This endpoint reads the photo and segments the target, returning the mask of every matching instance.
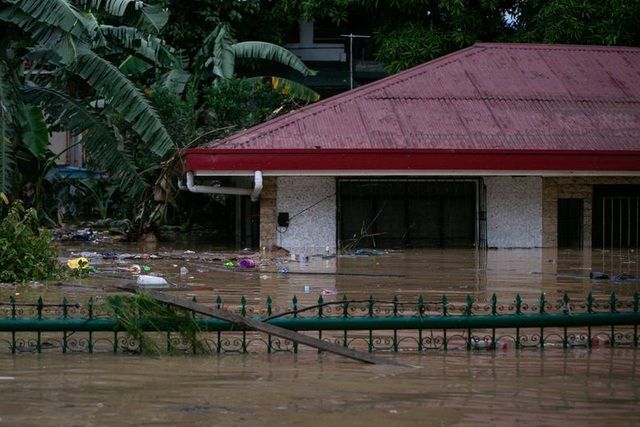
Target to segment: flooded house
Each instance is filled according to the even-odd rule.
[[[419,66],[306,107],[204,147],[186,150],[186,184],[190,191],[236,195],[236,235],[238,244],[322,252],[347,247],[463,247],[514,248],[559,247],[638,247],[640,211],[640,48],[590,46],[480,43]]]

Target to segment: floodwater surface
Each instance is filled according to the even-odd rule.
[[[146,357],[120,354],[7,354],[0,351],[0,425],[320,425],[500,425],[636,425],[639,413],[638,350],[602,347],[591,349],[569,349],[474,351],[431,351],[424,354],[385,354],[415,368],[362,365],[333,355],[304,351],[299,354]],[[198,256],[207,248],[196,248],[196,253],[180,258],[185,248],[159,246],[152,249],[121,245],[105,248],[90,245],[63,247],[63,256],[83,250],[152,253],[173,252],[172,258],[111,261],[96,260],[98,275],[64,284],[1,285],[0,300],[4,302],[13,294],[19,301],[31,302],[41,293],[49,303],[65,297],[72,302],[84,302],[91,295],[99,299],[118,290],[111,288],[114,281],[132,279],[132,274],[116,270],[136,262],[184,287],[172,292],[210,304],[218,296],[235,303],[244,295],[251,306],[263,307],[269,295],[277,306],[288,307],[296,294],[300,307],[313,304],[323,292],[325,301],[344,297],[388,299],[397,294],[401,301],[414,301],[421,295],[431,302],[446,294],[453,301],[463,301],[467,294],[484,303],[495,293],[500,301],[511,302],[516,294],[533,303],[543,292],[551,302],[559,299],[566,290],[574,300],[583,300],[590,291],[598,298],[605,298],[614,290],[620,299],[629,299],[640,287],[638,280],[590,280],[591,271],[640,276],[638,252],[624,251],[492,250],[488,251],[460,250],[381,251],[370,255],[346,255],[330,258],[312,255],[307,264],[285,258],[266,261],[254,269],[225,271],[224,260]],[[180,266],[189,269],[186,275],[179,274]]]

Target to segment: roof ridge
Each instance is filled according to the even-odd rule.
[[[384,100],[434,100],[438,101],[465,100],[474,100],[483,101],[487,100],[510,101],[526,101],[549,102],[567,102],[590,103],[605,103],[640,104],[640,98],[626,97],[615,98],[603,97],[599,98],[595,97],[593,98],[560,96],[556,97],[550,96],[510,96],[492,95],[482,96],[484,95],[475,96],[471,95],[467,96],[402,96],[384,95],[382,96],[372,96],[367,99]]]
[[[511,43],[489,42],[478,42],[473,45],[488,48],[504,48],[515,49],[538,50],[562,50],[585,51],[612,51],[610,52],[626,51],[636,53],[640,53],[640,47],[632,46],[606,45],[591,45],[569,44],[556,44],[534,43]]]

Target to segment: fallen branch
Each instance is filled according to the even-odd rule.
[[[149,296],[159,301],[172,305],[190,310],[194,312],[230,322],[245,330],[253,330],[266,333],[271,335],[290,340],[294,342],[369,364],[382,364],[408,367],[408,365],[401,364],[392,360],[379,358],[367,353],[357,351],[328,342],[324,341],[267,323],[248,318],[224,309],[218,309],[153,290],[140,289],[135,284],[126,284],[115,287],[129,292],[138,293],[144,292]]]

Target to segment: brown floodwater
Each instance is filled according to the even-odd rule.
[[[120,354],[20,354],[13,356],[0,351],[0,425],[142,425],[146,424],[235,425],[431,425],[634,425],[638,423],[640,391],[636,349],[603,347],[590,350],[556,348],[541,350],[457,351],[388,355],[416,368],[366,366],[331,355],[302,350],[301,354],[197,356],[165,356],[157,358]],[[151,249],[122,244],[105,247],[86,244],[62,247],[62,255],[69,256],[72,252],[113,250],[122,253],[173,253],[172,258],[95,262],[100,273],[90,278],[73,280],[64,285],[48,284],[0,285],[0,302],[13,295],[21,302],[31,302],[40,294],[50,303],[65,297],[72,302],[84,302],[90,296],[101,298],[116,291],[109,284],[134,276],[115,270],[136,262],[184,287],[174,293],[209,304],[219,295],[226,301],[235,303],[244,295],[252,306],[263,307],[270,295],[276,306],[289,307],[295,294],[301,306],[312,305],[324,290],[324,300],[373,297],[383,299],[398,295],[401,301],[415,301],[420,294],[432,302],[444,294],[461,303],[467,295],[486,302],[494,292],[500,301],[511,302],[517,293],[531,303],[542,293],[555,302],[566,290],[574,300],[581,300],[590,292],[602,299],[614,290],[620,299],[629,299],[640,287],[639,281],[595,281],[588,278],[591,271],[640,276],[638,253],[629,251],[513,250],[428,250],[380,252],[372,256],[347,255],[326,259],[312,254],[307,264],[280,258],[244,272],[224,270],[226,258],[205,247],[158,246]],[[179,275],[180,266],[190,270],[186,275]],[[184,254],[184,249],[194,249],[196,254]],[[277,273],[286,267],[289,273]]]

